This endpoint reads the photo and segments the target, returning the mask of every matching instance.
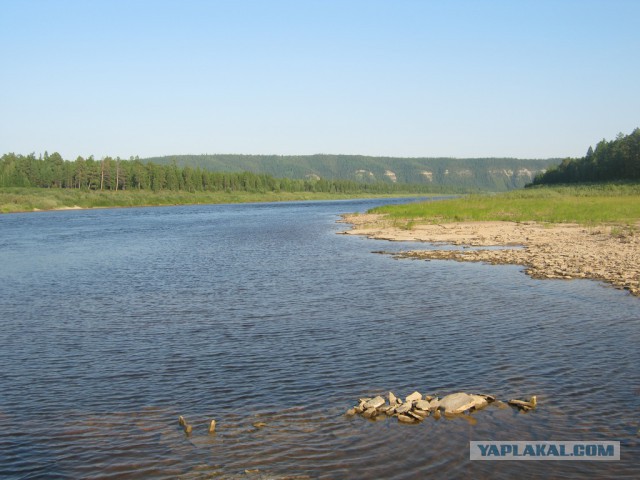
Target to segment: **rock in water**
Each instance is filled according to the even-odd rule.
[[[399,422],[404,423],[415,423],[416,421],[415,419],[411,417],[406,415],[401,414],[397,417]]]
[[[429,411],[416,408],[410,412],[406,412],[409,413],[407,414],[412,413],[421,417],[422,419],[428,417],[430,413]]]
[[[403,414],[407,412],[412,409],[412,404],[410,403],[404,403],[402,404],[395,409],[396,413],[401,414]]]
[[[480,396],[485,398],[488,402],[488,403],[492,403],[492,402],[496,401],[496,397],[494,395],[484,394],[477,394]]]
[[[215,420],[211,420],[208,431],[210,433],[214,433],[216,429],[216,422]]]
[[[430,402],[425,400],[418,400],[417,402],[416,400],[415,406],[417,409],[424,410],[430,410]]]
[[[406,397],[405,401],[408,403],[411,403],[415,401],[420,400],[422,399],[422,395],[419,392],[415,391],[413,393]]]
[[[363,414],[363,416],[366,418],[375,418],[377,414],[377,409],[373,407],[369,407]]]
[[[469,395],[474,399],[475,402],[474,409],[479,409],[484,407],[488,405],[488,401],[486,397],[480,395],[476,395],[472,394],[473,395]]]
[[[537,399],[536,396],[532,396],[529,402],[526,401],[514,399],[508,401],[508,404],[515,406],[522,410],[526,412],[530,410],[535,408],[537,403]]]
[[[388,396],[389,400],[389,404],[392,406],[395,406],[397,402],[397,397],[391,392],[389,392]]]
[[[383,397],[379,396],[376,397],[371,399],[364,403],[365,410],[366,409],[372,408],[376,409],[380,407],[385,404],[385,401]]]
[[[439,408],[444,409],[445,413],[454,414],[463,412],[475,406],[477,400],[472,396],[462,392],[452,394],[448,395],[441,399],[439,403]]]
[[[410,411],[405,414],[418,421],[422,421],[425,417],[422,416],[418,414],[414,411]]]

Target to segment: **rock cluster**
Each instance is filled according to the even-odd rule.
[[[418,423],[433,414],[434,418],[439,418],[442,412],[446,415],[453,415],[480,409],[497,400],[494,396],[482,394],[470,394],[459,392],[448,395],[440,399],[436,396],[428,395],[423,396],[420,392],[415,391],[403,400],[390,391],[386,400],[382,395],[371,398],[360,398],[358,404],[346,412],[348,416],[359,414],[366,418],[372,419],[380,415],[384,415],[397,418],[400,423]]]

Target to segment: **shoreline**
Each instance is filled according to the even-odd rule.
[[[84,192],[57,192],[65,195],[59,197],[52,195],[48,196],[39,191],[20,193],[3,191],[0,187],[0,215],[7,214],[74,210],[184,206],[197,205],[214,205],[252,203],[268,203],[318,201],[328,201],[379,198],[420,198],[434,196],[437,194],[418,194],[410,193],[376,194],[325,193],[321,192],[276,192],[264,193],[246,192],[226,193],[214,192],[209,195],[197,193],[174,192],[144,193],[128,191],[122,194],[106,193],[97,193],[93,196]]]
[[[403,226],[381,214],[367,214],[343,214],[341,222],[351,224],[351,229],[341,233],[352,235],[359,235],[381,240],[423,242],[438,245],[449,245],[462,246],[463,250],[416,250],[392,254],[397,258],[407,258],[429,260],[449,260],[495,264],[525,265],[525,273],[533,278],[542,279],[588,279],[601,281],[640,297],[640,235],[629,228],[609,225],[586,226],[574,224],[545,224],[534,222],[461,222],[441,224],[419,224]],[[494,247],[484,250],[480,247]]]

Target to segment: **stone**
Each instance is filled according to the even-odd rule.
[[[445,413],[452,414],[461,413],[475,406],[476,403],[476,399],[467,393],[459,392],[445,396],[439,401],[439,408],[444,410]]]
[[[266,427],[268,425],[264,422],[257,422],[253,424],[254,427],[259,429],[262,428]]]
[[[440,403],[439,399],[435,398],[434,398],[430,400],[430,410],[434,411],[439,409]]]
[[[405,414],[418,421],[422,421],[425,417],[423,417],[419,415],[414,411],[410,411]]]
[[[377,412],[376,408],[370,407],[364,411],[363,416],[366,418],[375,418],[377,414]]]
[[[187,424],[185,424],[184,427],[184,431],[186,435],[190,435],[192,432],[192,426]]]
[[[429,416],[430,414],[431,413],[427,410],[417,409],[417,408],[411,411],[422,418],[425,418]]]
[[[214,433],[216,429],[216,420],[211,420],[209,425],[208,432],[210,433]]]
[[[388,396],[389,400],[389,404],[393,406],[397,403],[397,397],[391,392],[389,392]]]
[[[475,404],[473,408],[477,410],[483,408],[488,405],[488,401],[484,396],[471,394],[473,395],[470,396],[474,399],[475,403]]]
[[[430,410],[430,402],[426,400],[419,400],[415,402],[415,406],[417,409],[426,410]]]
[[[416,391],[414,391],[414,392],[405,398],[405,400],[407,403],[411,403],[415,401],[423,399],[422,398],[422,394]]]
[[[377,408],[382,406],[386,403],[385,402],[384,398],[382,396],[378,396],[376,397],[371,399],[367,401],[364,405],[365,409],[372,408]]]
[[[412,409],[412,404],[410,403],[404,403],[395,408],[396,413],[401,414],[403,414],[407,412]]]
[[[392,415],[396,414],[396,406],[389,406],[391,407],[387,408],[386,412],[385,412],[387,416],[394,416]]]
[[[179,416],[179,425],[184,427],[186,425],[186,421],[184,417],[183,416]]]
[[[477,395],[482,397],[486,399],[489,403],[496,401],[496,397],[492,395],[486,394],[477,394]]]
[[[353,416],[357,413],[355,408],[350,408],[352,409],[348,409],[346,413],[347,416]]]
[[[536,396],[532,396],[529,402],[526,401],[513,399],[508,401],[507,403],[509,404],[517,407],[525,412],[535,408],[537,403],[537,399]]]
[[[404,423],[415,423],[416,421],[415,419],[411,417],[406,415],[401,414],[397,417],[399,422]]]

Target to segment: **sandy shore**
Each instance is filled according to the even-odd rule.
[[[594,279],[609,283],[617,288],[627,290],[632,294],[640,296],[640,234],[623,227],[602,226],[588,227],[571,224],[560,224],[550,225],[531,222],[518,223],[512,222],[480,222],[433,224],[417,224],[409,228],[401,228],[381,215],[371,214],[344,215],[344,222],[352,225],[352,229],[344,233],[354,235],[364,235],[371,238],[399,241],[418,241],[439,244],[448,244],[481,248],[449,250],[425,250],[404,252],[395,255],[402,258],[443,259],[500,264],[516,264],[526,266],[526,273],[535,278],[568,279]],[[521,246],[524,248],[482,249],[483,246],[503,246],[508,247]]]
[[[87,207],[82,207],[75,205],[73,206],[68,206],[58,207],[46,210],[43,210],[38,208],[34,208],[30,211],[38,212],[43,211],[50,211],[71,210],[77,210],[90,209]],[[26,213],[24,212],[13,212],[16,213]],[[98,208],[104,208],[102,207],[95,207]]]

